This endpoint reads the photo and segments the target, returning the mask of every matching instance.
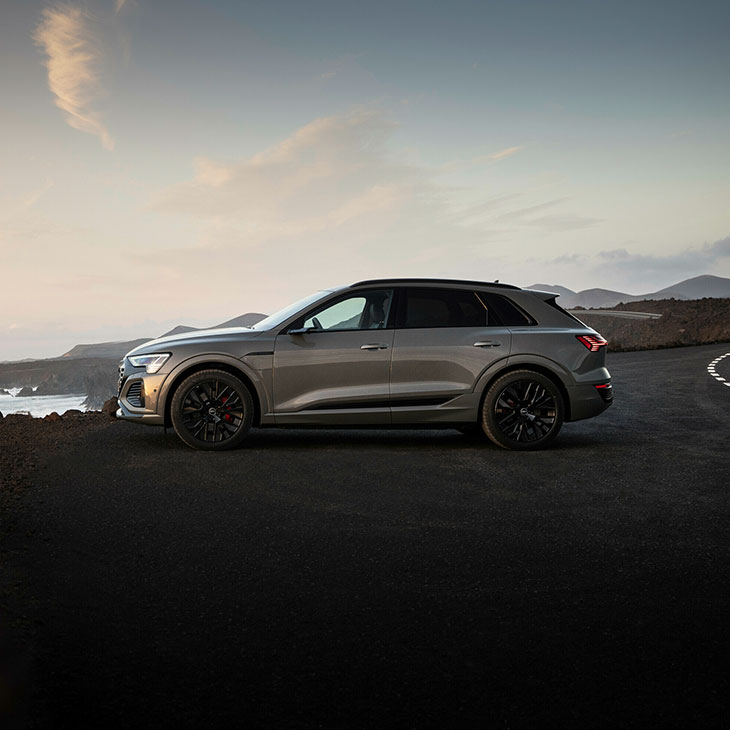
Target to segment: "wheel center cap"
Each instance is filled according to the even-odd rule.
[[[528,415],[528,410],[526,407],[522,407],[519,412],[521,416],[525,416]]]
[[[214,407],[210,407],[207,412],[211,415],[216,415],[217,411],[218,410]]]

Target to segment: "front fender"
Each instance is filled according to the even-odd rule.
[[[204,369],[200,366],[213,369],[218,365],[225,365],[242,373],[254,387],[262,415],[271,410],[270,399],[264,381],[264,375],[243,361],[225,353],[206,353],[192,356],[179,363],[168,375],[161,387],[158,403],[158,413],[163,416],[167,413],[168,401],[177,385],[182,381],[188,371]]]

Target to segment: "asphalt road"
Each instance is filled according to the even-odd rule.
[[[23,601],[36,620],[30,681],[34,691],[31,714],[39,727],[76,728],[85,720],[96,727],[428,728],[433,727],[720,727],[728,716],[730,636],[730,389],[707,372],[708,363],[730,350],[728,345],[609,355],[616,404],[598,419],[567,425],[553,447],[541,453],[511,453],[453,431],[256,431],[240,451],[217,454],[190,451],[169,432],[114,422],[48,462],[24,497],[17,530],[28,535]],[[716,366],[730,371],[730,356]]]

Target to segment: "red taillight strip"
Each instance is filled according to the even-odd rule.
[[[588,349],[592,352],[598,352],[600,348],[607,345],[607,341],[599,335],[576,335],[576,338]]]
[[[594,387],[597,389],[604,389],[612,387],[610,383],[606,383],[608,384],[603,384],[595,385]]]

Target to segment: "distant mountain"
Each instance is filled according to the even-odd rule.
[[[98,343],[90,344],[80,344],[75,346],[70,350],[62,355],[63,358],[75,359],[84,358],[112,358],[119,359],[130,350],[146,342],[152,338],[142,338],[136,340]]]
[[[190,331],[194,331],[199,328],[196,328],[183,325],[179,325],[159,336],[163,337],[180,334]]]
[[[152,339],[148,337],[129,341],[108,342],[91,344],[80,344],[75,346],[70,350],[62,355],[63,358],[88,358],[92,357],[121,359],[130,350]],[[226,327],[249,327],[264,319],[267,315],[259,313],[247,313],[205,329],[218,329]],[[196,331],[203,329],[184,325],[179,325],[159,336],[162,337]]]
[[[257,313],[246,313],[217,325],[213,329],[231,327],[250,327],[267,317],[268,315]]]
[[[524,288],[535,290],[549,292],[553,292],[559,294],[564,297],[577,294],[572,290],[567,288],[559,285],[539,284],[534,284]]]
[[[666,299],[670,298],[681,299],[700,299],[705,297],[718,298],[725,298],[730,297],[730,279],[711,275],[703,275],[688,279],[656,292],[649,299]]]
[[[682,300],[701,299],[705,297],[714,298],[730,298],[730,278],[720,277],[712,275],[702,275],[682,281],[658,291],[646,294],[634,295],[622,292],[595,288],[576,292],[558,285],[535,284],[527,288],[554,292],[561,295],[560,304],[565,308],[571,309],[576,307],[593,308],[613,307],[620,303],[626,303],[647,300],[677,299]]]

